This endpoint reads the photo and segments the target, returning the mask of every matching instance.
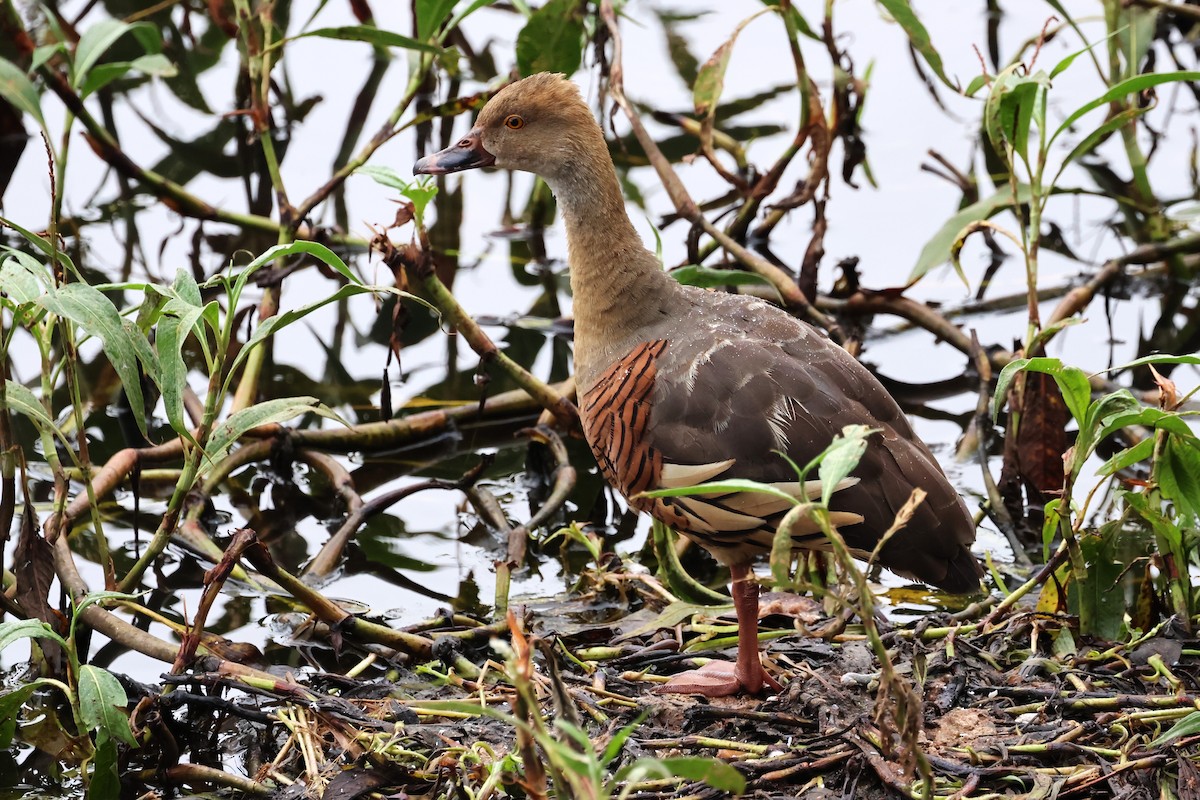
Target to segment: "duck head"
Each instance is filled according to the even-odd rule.
[[[536,173],[554,185],[557,178],[580,168],[581,163],[594,158],[597,152],[602,153],[607,161],[607,151],[601,131],[575,84],[558,74],[540,73],[511,84],[501,90],[485,105],[471,131],[462,139],[450,147],[422,158],[414,164],[414,174],[437,175],[490,166]]]

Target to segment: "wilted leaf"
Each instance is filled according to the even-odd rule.
[[[1034,487],[1043,499],[1062,488],[1064,477],[1063,455],[1068,447],[1066,428],[1070,415],[1059,389],[1052,377],[1043,373],[1026,374],[1020,420],[1017,435],[1017,449],[1020,474],[1028,486]]]

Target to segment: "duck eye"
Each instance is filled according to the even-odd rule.
[[[518,130],[524,127],[525,123],[524,119],[518,115],[509,115],[504,122],[505,126],[513,130]]]

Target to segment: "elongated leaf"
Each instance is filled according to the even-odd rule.
[[[924,246],[908,278],[908,285],[912,285],[931,269],[945,263],[950,260],[953,248],[961,233],[972,223],[989,218],[1013,205],[1013,194],[1009,187],[1005,186],[992,195],[963,208],[943,224],[930,240]],[[1025,184],[1019,184],[1017,194],[1018,203],[1028,202],[1031,196],[1030,187]]]
[[[131,72],[139,72],[150,77],[173,77],[178,73],[173,63],[162,54],[149,54],[140,57],[131,62],[115,62],[96,66],[87,76],[80,90],[80,96],[85,98],[107,85]]]
[[[187,305],[173,299],[167,305],[156,329],[156,347],[160,364],[162,397],[168,420],[174,431],[188,440],[194,442],[190,429],[184,418],[184,397],[187,386],[187,368],[182,352],[187,338],[193,333],[202,338],[204,334],[203,328],[197,329],[199,321],[205,311],[204,307]]]
[[[709,494],[716,495],[726,494],[737,492],[760,493],[769,495],[795,503],[796,498],[770,485],[747,479],[728,479],[714,482],[698,484],[694,486],[661,489],[640,493],[636,497],[654,498],[705,495]]]
[[[1067,117],[1051,136],[1047,144],[1047,149],[1080,118],[1091,111],[1132,94],[1160,85],[1173,82],[1191,82],[1200,81],[1200,72],[1192,71],[1175,71],[1177,72],[1151,73],[1136,76],[1120,82],[1098,97],[1078,108]]]
[[[1049,374],[1054,378],[1074,419],[1081,427],[1085,425],[1089,405],[1091,401],[1091,387],[1086,373],[1075,367],[1066,366],[1057,358],[1039,357],[1031,359],[1016,359],[1005,366],[997,380],[997,387],[993,400],[992,417],[996,419],[1011,382],[1019,371],[1028,371]]]
[[[417,38],[424,42],[431,41],[449,15],[457,0],[416,0],[416,8]]]
[[[95,756],[92,761],[92,772],[88,780],[87,795],[87,800],[107,800],[120,796],[121,792],[116,745],[113,739],[107,736],[97,736]]]
[[[609,741],[600,759],[600,765],[605,766],[616,760],[629,737],[633,734],[650,713],[648,709],[643,709],[631,722],[620,729]]]
[[[72,261],[65,252],[59,251],[45,238],[25,228],[5,217],[0,217],[0,224],[11,228],[16,231],[31,244],[51,260],[57,258],[57,261],[78,278],[79,273]]]
[[[20,111],[33,117],[39,126],[45,131],[46,125],[42,113],[38,94],[33,84],[22,69],[6,59],[0,58],[0,95]]]
[[[20,709],[42,684],[39,680],[17,685],[13,690],[0,695],[0,748],[7,748],[11,746],[15,733]]]
[[[1200,354],[1195,354],[1178,356],[1167,354],[1152,354],[1121,365],[1110,368],[1102,372],[1117,372],[1149,364],[1180,364],[1195,365],[1200,364]]]
[[[57,433],[54,422],[30,389],[23,385],[7,380],[5,384],[6,397],[9,408],[31,420],[39,430]]]
[[[1168,436],[1161,457],[1157,465],[1159,481],[1163,494],[1173,502],[1180,522],[1185,526],[1192,527],[1200,517],[1200,451],[1193,436],[1191,441],[1174,436]]]
[[[0,281],[6,300],[19,306],[35,303],[40,296],[53,287],[53,283],[48,270],[39,262],[27,253],[12,250],[10,254],[0,265]]]
[[[78,684],[80,716],[86,726],[111,738],[133,746],[138,746],[129,725],[128,698],[125,691],[114,675],[106,670],[86,663],[80,669]]]
[[[336,415],[315,397],[291,397],[269,400],[234,413],[224,422],[215,428],[206,444],[206,453],[211,460],[216,461],[243,435],[249,430],[263,425],[286,422],[309,412],[316,412],[336,419]]]
[[[1136,106],[1125,110],[1107,120],[1077,143],[1060,164],[1054,176],[1055,183],[1066,167],[1093,150],[1100,141],[1105,137],[1146,113],[1150,108],[1144,108]]]
[[[43,638],[53,640],[65,648],[67,644],[63,638],[42,621],[34,619],[27,619],[23,620],[14,620],[0,623],[0,653],[13,643],[22,639],[30,639]]]
[[[345,26],[323,28],[307,31],[295,38],[314,37],[347,41],[358,41],[381,47],[390,47],[441,54],[442,48],[422,40],[421,41],[387,30],[371,26]]]
[[[695,265],[688,265],[671,271],[670,275],[682,284],[704,288],[712,288],[720,286],[733,286],[770,284],[769,280],[761,275],[743,270],[719,269]]]
[[[72,79],[73,86],[78,90],[84,86],[89,73],[106,51],[122,36],[132,28],[130,24],[116,19],[109,18],[98,21],[80,35],[73,62]]]
[[[1194,711],[1178,721],[1167,731],[1149,744],[1149,748],[1158,748],[1176,739],[1200,734],[1200,711]]]
[[[849,425],[844,427],[840,436],[834,440],[822,455],[818,472],[822,485],[822,503],[827,507],[832,497],[841,483],[857,466],[867,446],[867,438],[878,430],[864,425]]]
[[[138,362],[144,364],[145,374],[157,381],[159,373],[158,360],[144,334],[133,324],[121,316],[109,298],[93,287],[82,283],[70,283],[38,299],[39,304],[47,310],[73,322],[85,331],[99,338],[105,353],[121,381],[124,390],[134,411],[134,417],[141,432],[146,436],[145,405]]]
[[[795,3],[790,4],[791,14],[791,22],[796,28],[797,32],[806,37],[818,42],[822,41],[822,37],[807,21],[797,9]],[[764,5],[777,9],[779,8],[780,4],[779,0],[763,0]]]
[[[231,369],[231,374],[248,358],[252,350],[280,330],[324,306],[353,296],[376,292],[393,294],[400,297],[416,300],[426,306],[432,308],[427,302],[408,293],[391,287],[373,287],[355,283],[341,286],[338,290],[327,296],[311,303],[278,314],[266,320],[256,328],[236,357]]]
[[[129,593],[107,590],[97,590],[90,592],[74,603],[72,613],[75,618],[78,618],[89,606],[101,604],[108,600],[132,600],[137,599],[137,595]]]
[[[496,0],[474,0],[466,6],[455,13],[446,27],[447,30],[451,30],[456,27],[477,10],[492,5]]]
[[[715,115],[724,86],[724,79],[736,40],[742,31],[749,23],[770,9],[764,9],[739,22],[729,37],[700,68],[693,89],[693,98],[695,111],[702,121],[700,137],[703,144],[707,149],[711,144]]]
[[[746,779],[731,765],[715,758],[701,757],[670,757],[657,760],[671,775],[695,781],[701,781],[719,791],[741,794],[746,790]]]
[[[1121,451],[1104,463],[1097,471],[1097,475],[1106,477],[1114,474],[1133,465],[1150,459],[1153,454],[1155,442],[1154,438],[1148,436],[1136,445]]]
[[[946,76],[940,55],[933,45],[930,35],[913,10],[908,0],[877,0],[881,5],[885,7],[890,15],[905,31],[912,45],[942,82],[957,93],[960,87]]]
[[[569,76],[577,71],[582,61],[584,29],[583,20],[584,5],[578,0],[550,0],[536,11],[518,34],[516,45],[517,63],[522,77],[541,72],[558,72]]]
[[[332,268],[353,284],[362,285],[360,281],[338,255],[324,245],[309,241],[298,241],[287,244],[273,246],[252,261],[237,275],[231,294],[236,298],[240,295],[250,277],[259,269],[277,259],[297,254],[306,254],[317,258]]]

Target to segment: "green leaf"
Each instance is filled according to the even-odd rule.
[[[929,33],[914,12],[908,0],[877,0],[886,9],[890,15],[905,31],[912,45],[942,82],[948,87],[958,92],[960,87],[946,76],[940,54],[933,46]]]
[[[72,85],[78,90],[85,85],[89,73],[108,49],[122,36],[132,28],[131,24],[111,18],[106,18],[93,25],[81,34],[75,51],[72,74]]]
[[[879,430],[865,425],[848,425],[843,428],[841,433],[822,454],[818,474],[822,484],[822,504],[827,507],[839,485],[857,466],[867,446],[868,437]]]
[[[1086,423],[1088,408],[1091,401],[1091,387],[1086,373],[1075,367],[1064,366],[1058,358],[1039,357],[1031,359],[1015,359],[1003,368],[997,380],[997,385],[992,404],[992,417],[995,421],[1002,406],[1010,384],[1019,371],[1028,371],[1049,374],[1055,379],[1065,402],[1075,421],[1082,429]]]
[[[262,267],[278,259],[297,254],[306,254],[317,258],[340,274],[351,284],[363,285],[340,257],[326,246],[313,241],[296,241],[291,243],[273,246],[252,261],[237,275],[231,294],[236,297],[240,295],[251,275]]]
[[[104,351],[117,374],[134,411],[134,417],[140,431],[146,436],[146,410],[138,364],[142,363],[146,375],[157,381],[159,374],[158,360],[145,335],[132,323],[122,317],[108,297],[97,289],[84,283],[70,283],[44,295],[38,301],[43,308],[73,322],[84,330],[100,339]]]
[[[0,695],[0,749],[6,749],[11,746],[15,733],[20,709],[41,685],[40,680],[17,685],[13,690]]]
[[[161,370],[160,383],[163,401],[168,420],[174,431],[189,441],[195,442],[184,416],[184,397],[187,387],[187,367],[182,354],[183,347],[188,337],[194,333],[202,340],[206,332],[198,324],[205,311],[204,307],[188,305],[177,300],[170,300],[163,310],[163,314],[156,329],[156,346]]]
[[[702,781],[717,791],[741,795],[746,790],[746,779],[731,765],[718,759],[698,756],[682,756],[663,758],[641,758],[628,768],[626,774],[643,773],[664,777],[674,776],[694,781]]]
[[[518,35],[516,45],[517,62],[522,77],[541,72],[556,72],[570,76],[577,71],[582,61],[584,30],[584,5],[578,0],[550,0],[533,14]]]
[[[31,244],[45,255],[51,262],[55,259],[73,274],[79,276],[74,264],[66,253],[60,251],[45,238],[19,225],[7,218],[0,216],[0,224],[11,228],[16,231]]]
[[[118,62],[99,65],[90,72],[80,90],[80,98],[85,98],[131,71],[135,71],[151,77],[174,77],[177,73],[175,66],[166,56],[157,53],[144,55],[131,62]]]
[[[727,286],[760,285],[770,285],[770,281],[761,275],[744,270],[730,269],[719,269],[697,265],[688,265],[671,271],[670,274],[679,284],[708,288]]]
[[[1194,526],[1200,518],[1200,450],[1193,436],[1190,440],[1168,435],[1160,458],[1156,465],[1160,488],[1164,496],[1174,504],[1179,520],[1185,527]]]
[[[422,227],[426,209],[437,193],[436,180],[421,178],[414,180],[406,180],[393,167],[365,165],[355,169],[356,174],[366,175],[385,187],[396,189],[413,203],[414,213],[418,228]]]
[[[702,781],[717,790],[737,794],[745,793],[746,786],[745,778],[731,765],[718,759],[701,757],[672,757],[660,760],[664,767],[672,774],[686,779]]]
[[[675,547],[677,535],[667,526],[657,521],[653,521],[651,531],[653,549],[658,561],[658,576],[673,595],[687,602],[702,603],[710,606],[715,603],[724,606],[730,602],[728,597],[712,590],[697,581],[684,569],[679,559],[679,554]],[[658,622],[662,621],[672,609],[674,603],[660,615]]]
[[[343,26],[316,29],[305,32],[294,38],[317,37],[336,40],[365,42],[378,47],[391,47],[440,54],[444,49],[426,41],[424,36],[419,40],[372,26]]]
[[[796,8],[795,3],[790,4],[791,13],[790,18],[798,33],[806,37],[819,42],[823,41],[822,37],[807,21]],[[779,0],[763,0],[765,6],[778,9],[780,5]]]
[[[994,194],[963,208],[948,220],[943,225],[924,246],[909,276],[907,285],[911,286],[933,268],[945,263],[951,259],[952,251],[962,232],[971,224],[991,217],[1000,212],[1013,206],[1013,195],[1010,187],[1004,186]],[[1017,203],[1027,203],[1031,197],[1030,187],[1025,184],[1018,184]]]
[[[56,55],[67,52],[61,41],[56,41],[51,43],[39,46],[34,49],[27,74],[32,74],[36,73],[38,69]]]
[[[449,22],[446,26],[446,30],[452,30],[460,24],[473,13],[481,8],[489,6],[493,4],[496,0],[474,0],[470,4],[456,12]]]
[[[1176,739],[1200,734],[1200,711],[1194,711],[1178,721],[1167,731],[1148,744],[1149,748],[1158,748]]]
[[[1063,160],[1057,170],[1051,185],[1056,182],[1067,166],[1093,150],[1098,143],[1105,137],[1146,113],[1150,108],[1135,107],[1127,109],[1108,119],[1096,129],[1091,132],[1073,148]]]
[[[45,408],[28,387],[9,380],[5,382],[6,398],[9,408],[31,420],[39,430],[49,432],[56,432],[56,427],[54,421],[48,414]]]
[[[230,372],[234,372],[249,356],[253,349],[280,330],[324,306],[357,295],[379,292],[392,294],[404,298],[412,299],[432,308],[428,303],[408,293],[392,287],[379,286],[375,287],[355,283],[341,286],[331,294],[305,305],[279,313],[269,318],[257,327],[240,350],[231,367]]]
[[[626,742],[629,738],[649,715],[649,709],[643,709],[631,722],[620,729],[609,741],[600,759],[600,765],[605,766],[611,763],[618,757]]]
[[[92,760],[92,772],[88,780],[86,800],[108,800],[122,796],[118,766],[117,750],[114,740],[107,736],[97,736],[95,754]]]
[[[31,639],[42,638],[53,640],[65,648],[67,644],[65,640],[45,623],[35,619],[5,621],[0,624],[0,653],[14,642],[27,638]]]
[[[1132,447],[1122,450],[1107,461],[1096,471],[1098,475],[1104,477],[1110,476],[1137,463],[1149,460],[1153,454],[1155,442],[1154,437],[1148,437]]]
[[[133,600],[137,599],[137,595],[129,593],[107,590],[97,590],[88,593],[83,597],[74,603],[72,613],[74,618],[78,619],[84,610],[93,605],[100,604],[108,600]]]
[[[1122,365],[1109,368],[1101,372],[1117,372],[1149,364],[1176,364],[1195,365],[1200,364],[1200,355],[1195,354],[1180,356],[1165,354],[1153,354],[1135,360]]]
[[[1120,82],[1098,97],[1088,102],[1071,113],[1051,136],[1047,144],[1047,150],[1060,135],[1068,130],[1080,118],[1091,111],[1132,94],[1166,83],[1177,82],[1191,82],[1200,81],[1200,72],[1188,71],[1142,74]]]
[[[17,109],[22,112],[31,115],[42,130],[46,131],[46,124],[41,110],[39,96],[33,84],[29,79],[24,71],[8,60],[0,58],[0,95]]]
[[[970,81],[963,93],[966,97],[972,97],[992,79],[991,75],[985,73],[978,75]]]
[[[704,495],[720,495],[738,492],[745,492],[766,494],[793,502],[797,502],[796,498],[768,484],[746,479],[728,479],[719,481],[699,484],[693,486],[662,489],[639,493],[635,498],[653,498],[687,496]]]
[[[336,415],[315,397],[291,397],[269,400],[236,412],[214,429],[206,444],[206,452],[209,458],[216,462],[244,434],[251,429],[264,425],[285,422],[309,412],[314,412],[336,419]]]
[[[432,41],[434,36],[445,22],[457,0],[416,0],[416,18],[417,38],[424,42]]]
[[[78,684],[80,717],[87,728],[102,732],[107,736],[133,746],[138,746],[129,725],[129,716],[127,711],[128,699],[125,691],[114,675],[106,670],[86,663],[80,669]]]
[[[47,291],[53,288],[53,282],[49,272],[41,263],[27,253],[13,250],[10,255],[0,264],[0,283],[7,301],[19,306],[33,304]]]

